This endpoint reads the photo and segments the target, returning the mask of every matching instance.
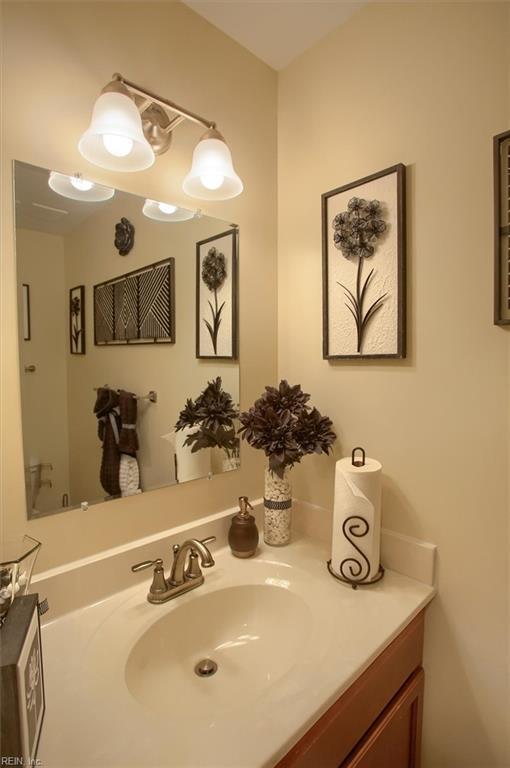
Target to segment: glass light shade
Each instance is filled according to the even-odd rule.
[[[232,198],[240,194],[243,190],[243,183],[233,168],[231,152],[225,142],[217,131],[209,130],[201,139],[194,150],[191,169],[183,181],[183,189],[186,194],[199,199],[212,200],[224,200]]]
[[[53,171],[49,173],[48,185],[53,191],[62,196],[75,200],[89,202],[100,202],[108,200],[114,196],[115,190],[111,188],[88,181],[78,175],[74,176],[69,176]]]
[[[153,150],[143,133],[141,117],[135,104],[131,97],[120,92],[108,91],[101,94],[95,103],[90,126],[81,137],[78,146],[80,153],[92,163],[111,171],[139,171],[149,168],[154,163],[155,157]]]
[[[163,203],[149,199],[146,199],[143,208],[143,214],[147,217],[154,220],[165,222],[178,222],[192,219],[195,215],[194,211],[172,205],[167,203]]]

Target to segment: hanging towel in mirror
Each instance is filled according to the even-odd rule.
[[[119,452],[135,457],[139,446],[136,429],[137,415],[137,400],[133,393],[123,390],[119,390],[119,404],[121,427],[119,437]]]
[[[118,445],[120,424],[119,407],[119,397],[116,391],[103,387],[98,389],[94,412],[98,420],[98,436],[102,443],[102,458],[100,472],[100,481],[104,490],[111,496],[119,496],[121,492],[119,482],[120,453]]]

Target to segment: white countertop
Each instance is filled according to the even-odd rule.
[[[145,599],[150,579],[88,607],[72,612],[46,624],[42,631],[44,669],[47,704],[38,756],[46,768],[142,767],[147,768],[268,768],[274,765],[428,603],[434,595],[434,588],[388,570],[380,584],[355,590],[333,579],[326,570],[327,548],[302,537],[287,547],[276,549],[262,545],[256,559],[238,560],[226,548],[215,552],[216,566],[204,572],[205,585],[161,606],[151,605]],[[159,714],[144,708],[132,694],[125,681],[125,665],[133,645],[157,619],[196,600],[197,614],[201,613],[198,599],[216,591],[245,584],[265,584],[289,590],[305,600],[308,607],[306,633],[300,628],[302,647],[298,662],[290,665],[281,676],[267,673],[264,687],[251,687],[241,676],[233,699],[218,705],[212,692],[222,686],[221,669],[214,678],[199,680],[190,669],[190,685],[209,686],[211,708],[183,706],[178,688],[170,675],[166,705]],[[200,633],[200,615],[196,616],[196,631]]]

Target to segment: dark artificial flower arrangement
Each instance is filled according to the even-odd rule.
[[[242,425],[240,432],[242,436],[252,447],[262,450],[269,459],[269,469],[282,479],[286,469],[300,462],[303,456],[310,454],[328,454],[336,436],[332,429],[332,421],[326,416],[322,416],[316,408],[308,405],[310,395],[303,392],[300,385],[290,386],[286,380],[282,380],[277,388],[267,386],[264,393],[249,410],[240,414],[239,418]]]
[[[191,452],[195,453],[200,450],[206,448],[218,447],[226,452],[227,456],[231,458],[239,455],[239,439],[236,435],[234,421],[239,415],[233,402],[231,395],[223,390],[221,376],[210,382],[196,400],[188,398],[184,407],[181,411],[175,426],[176,432],[190,426],[198,428],[186,438],[184,445],[191,446]]]
[[[357,351],[361,352],[362,343],[365,329],[371,319],[381,307],[387,294],[383,294],[372,303],[368,309],[364,312],[364,304],[366,293],[374,272],[374,267],[369,273],[362,286],[363,260],[374,255],[377,240],[382,237],[387,228],[386,224],[382,217],[382,207],[380,202],[376,200],[368,201],[354,196],[348,203],[348,210],[335,215],[332,224],[334,231],[333,238],[335,246],[346,259],[358,259],[356,286],[355,294],[342,283],[338,283],[343,289],[347,300],[346,307],[353,316],[357,331]]]
[[[204,322],[208,330],[213,346],[214,354],[217,354],[217,342],[218,334],[221,322],[221,315],[225,302],[218,307],[218,298],[217,293],[225,281],[227,274],[226,260],[224,254],[218,251],[216,247],[211,247],[208,252],[207,256],[203,259],[201,272],[202,280],[207,287],[214,295],[214,308],[210,300],[208,302],[211,312],[212,320],[212,324],[204,319]]]

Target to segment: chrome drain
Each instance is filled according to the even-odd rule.
[[[197,663],[194,669],[195,673],[200,677],[209,677],[215,674],[218,669],[217,663],[211,659],[206,658]]]

